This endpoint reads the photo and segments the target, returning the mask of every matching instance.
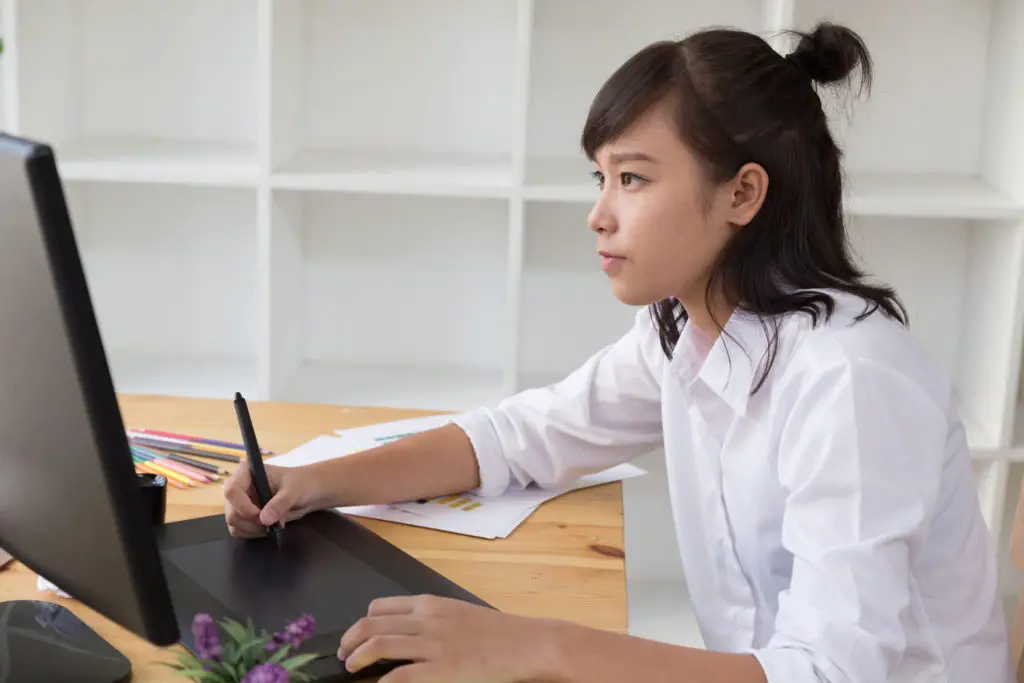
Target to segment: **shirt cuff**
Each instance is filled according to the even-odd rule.
[[[810,657],[805,653],[789,648],[767,648],[750,651],[760,663],[768,683],[821,683],[831,680],[822,676]]]
[[[504,458],[502,445],[488,409],[482,408],[455,417],[452,421],[466,433],[472,445],[478,466],[480,486],[470,492],[484,497],[501,495],[508,488],[511,476],[510,469]]]

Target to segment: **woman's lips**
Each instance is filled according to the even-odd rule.
[[[602,251],[598,253],[602,259],[602,269],[606,272],[611,272],[611,271],[619,268],[624,260],[624,258],[607,252]]]

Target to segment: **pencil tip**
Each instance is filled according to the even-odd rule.
[[[236,392],[235,395],[235,400],[242,400],[242,396],[240,392]]]

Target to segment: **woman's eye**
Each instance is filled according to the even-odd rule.
[[[621,187],[627,187],[645,182],[645,179],[633,173],[627,172],[622,172],[618,176]],[[605,178],[604,174],[598,171],[590,173],[599,187],[603,188],[605,182]]]

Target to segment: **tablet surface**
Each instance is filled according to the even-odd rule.
[[[366,613],[369,603],[376,598],[400,595],[430,594],[457,598],[488,607],[486,603],[348,517],[332,511],[320,511],[286,526],[281,547],[270,537],[246,541],[229,535],[222,515],[166,524],[155,528],[184,645],[194,651],[190,624],[195,613],[206,612],[216,620],[228,617],[244,623],[251,618],[257,630],[280,631],[287,622],[307,612],[316,618],[317,632],[299,651],[321,654],[323,658],[308,670],[320,680],[343,680],[347,677],[336,653],[342,634]],[[376,675],[394,666],[385,664],[363,675]]]

